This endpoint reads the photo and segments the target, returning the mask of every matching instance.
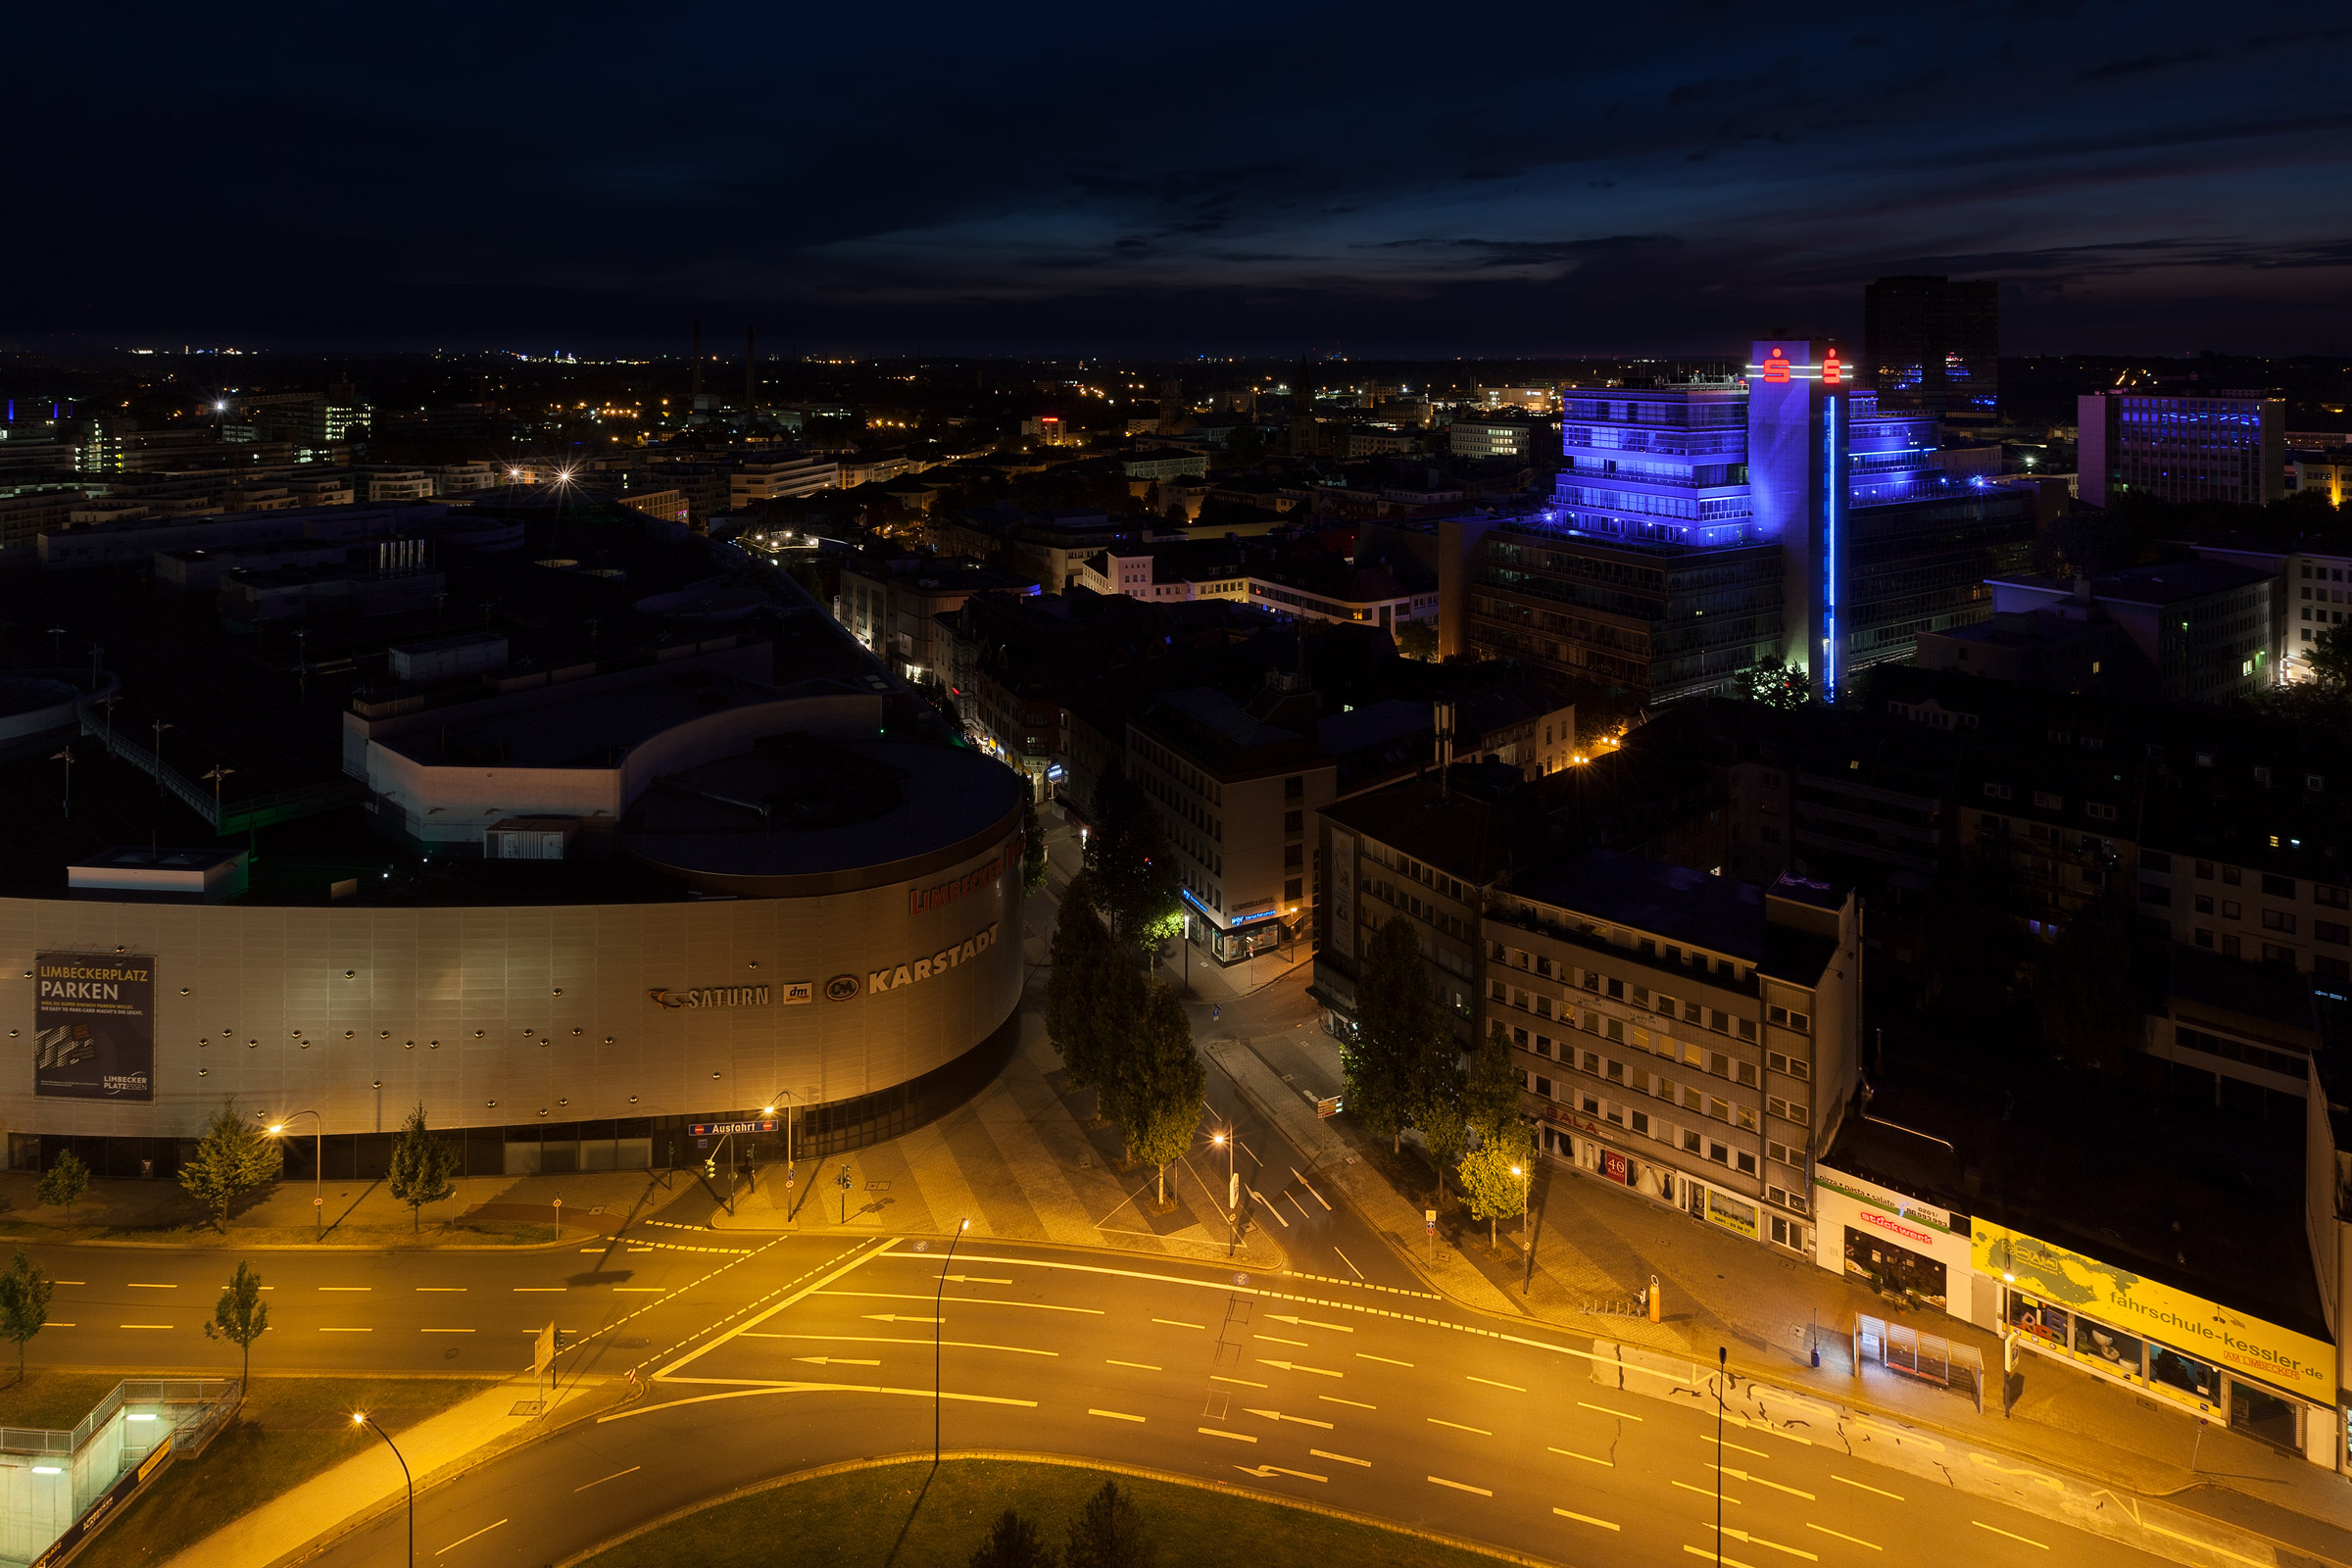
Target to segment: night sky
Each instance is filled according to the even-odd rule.
[[[1907,270],[2002,279],[2005,352],[2352,352],[2352,12],[2330,3],[2029,4],[2006,5],[1063,6],[299,7],[28,9],[10,23],[11,240],[0,248],[0,347],[236,345],[681,352],[696,315],[724,350],[752,319],[779,353],[1718,354],[1771,327],[1854,333],[1864,280]]]

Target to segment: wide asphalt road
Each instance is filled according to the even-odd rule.
[[[1713,1556],[1719,1477],[1727,1563],[2114,1564],[2156,1561],[2109,1541],[1739,1419],[1718,1432],[1713,1408],[1598,1387],[1577,1340],[1378,1290],[1117,1254],[983,1243],[960,1249],[945,1273],[940,1243],[843,1241],[825,1258],[765,1256],[751,1264],[774,1298],[725,1326],[656,1354],[649,1397],[503,1457],[421,1499],[417,1560],[464,1568],[551,1563],[669,1510],[752,1482],[829,1461],[930,1449],[935,1330],[942,1377],[941,1439],[947,1448],[1039,1451],[1115,1460],[1293,1495],[1569,1562],[1677,1563]],[[405,1524],[397,1512],[325,1554],[339,1568],[389,1568],[405,1560]]]

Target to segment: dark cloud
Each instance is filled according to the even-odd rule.
[[[1863,280],[1909,268],[2003,278],[2013,345],[2092,349],[2201,342],[2268,352],[2352,347],[2352,244],[2342,237],[2352,93],[2281,51],[2331,60],[2351,34],[2334,4],[2268,5],[2261,36],[2230,44],[2182,2],[1872,10],[1860,34],[1851,7],[1522,10],[1475,47],[1475,70],[1434,53],[1426,7],[1268,3],[1240,26],[1177,27],[1149,10],[1090,12],[1083,27],[1043,28],[1012,8],[708,8],[662,16],[592,3],[529,17],[428,4],[370,14],[244,8],[236,14],[51,7],[12,32],[13,243],[0,249],[0,347],[65,333],[293,344],[661,346],[693,318],[758,317],[765,339],[815,349],[1286,351],[1304,341],[1442,353],[1719,350],[1769,321],[1851,331]],[[2133,48],[2133,39],[2213,39],[2198,48]]]

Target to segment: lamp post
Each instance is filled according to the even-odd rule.
[[[1719,1373],[1717,1382],[1718,1403],[1718,1417],[1716,1476],[1716,1561],[1721,1564],[1723,1495],[1722,1485],[1723,1433],[1725,1404],[1725,1384],[1728,1373],[1728,1348],[1719,1346]]]
[[[296,1111],[280,1121],[270,1126],[268,1130],[272,1137],[284,1135],[287,1122],[298,1116],[309,1115],[315,1119],[315,1214],[318,1230],[318,1239],[322,1240],[323,1230],[322,1186],[322,1139],[323,1117],[315,1110]]]
[[[407,1486],[407,1518],[408,1540],[407,1560],[411,1568],[415,1566],[414,1514],[414,1487],[413,1478],[399,1449],[382,1428],[362,1412],[354,1412],[352,1418],[355,1426],[365,1426],[376,1432],[392,1450],[401,1466]]]
[[[935,1297],[934,1334],[935,1346],[935,1446],[934,1462],[936,1470],[941,1458],[941,1369],[942,1322],[944,1318],[944,1287],[948,1277],[947,1272],[961,1236],[968,1228],[969,1220],[959,1219],[958,1228],[945,1255]]]
[[[1212,1134],[1212,1144],[1225,1149],[1228,1160],[1229,1259],[1234,1256],[1238,1247],[1238,1194],[1236,1189],[1233,1145],[1235,1141],[1226,1130]]]
[[[63,761],[65,767],[64,776],[65,780],[62,812],[65,817],[70,818],[71,812],[71,773],[74,759],[71,744],[57,754],[53,754],[50,760]]]

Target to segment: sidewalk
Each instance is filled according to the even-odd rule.
[[[65,1244],[269,1249],[493,1249],[556,1246],[557,1198],[562,1200],[562,1231],[568,1237],[618,1231],[647,1187],[647,1172],[612,1171],[526,1177],[495,1176],[454,1178],[455,1197],[413,1213],[379,1179],[282,1180],[236,1208],[222,1234],[174,1179],[95,1181],[72,1209],[40,1205],[34,1197],[39,1178],[30,1172],[0,1172],[0,1239]],[[324,1212],[323,1240],[315,1216]]]
[[[1726,1347],[1734,1374],[1855,1411],[1879,1413],[2004,1454],[2029,1458],[2137,1498],[2166,1498],[2205,1518],[2338,1562],[2352,1564],[2352,1482],[2225,1427],[2197,1428],[2194,1418],[2046,1360],[2023,1357],[2014,1414],[1999,1411],[2000,1349],[1996,1338],[1937,1313],[1907,1321],[1984,1354],[1989,1385],[1983,1416],[1969,1396],[1873,1365],[1855,1377],[1844,1334],[1857,1311],[1886,1316],[1886,1302],[1838,1274],[1717,1230],[1585,1173],[1545,1162],[1537,1184],[1534,1268],[1506,1231],[1499,1250],[1457,1208],[1448,1208],[1433,1253],[1421,1222],[1426,1191],[1398,1191],[1387,1148],[1345,1119],[1323,1121],[1305,1097],[1337,1088],[1336,1048],[1296,1035],[1204,1041],[1204,1050],[1433,1287],[1463,1305],[1668,1357],[1676,1364],[1708,1363]],[[1625,1314],[1655,1274],[1662,1285],[1665,1322]],[[1821,1367],[1811,1366],[1808,1343],[1821,1347]]]
[[[1203,1163],[1204,1146],[1167,1169],[1171,1213],[1154,1213],[1155,1172],[1147,1165],[1119,1171],[1120,1139],[1114,1128],[1091,1122],[1094,1095],[1072,1090],[1037,1012],[1022,1014],[1020,1044],[1004,1071],[967,1105],[893,1141],[801,1166],[791,1179],[781,1164],[762,1167],[753,1188],[737,1193],[733,1214],[715,1203],[709,1223],[721,1232],[948,1235],[968,1218],[967,1245],[983,1238],[1119,1249],[1172,1257],[1224,1261],[1229,1242],[1222,1204],[1223,1169]],[[1233,1254],[1238,1267],[1266,1272],[1284,1267],[1288,1258],[1275,1239],[1252,1232]]]
[[[376,1509],[406,1496],[402,1467],[385,1446],[379,1445],[239,1517],[168,1560],[165,1568],[260,1568],[295,1553],[307,1555],[364,1522]],[[514,1411],[539,1396],[528,1377],[500,1385],[399,1435],[400,1447],[420,1492],[450,1471],[545,1433],[559,1410],[570,1415],[581,1401],[608,1393],[608,1380],[590,1380],[559,1388],[544,1413]],[[322,1534],[320,1520],[339,1521]]]

